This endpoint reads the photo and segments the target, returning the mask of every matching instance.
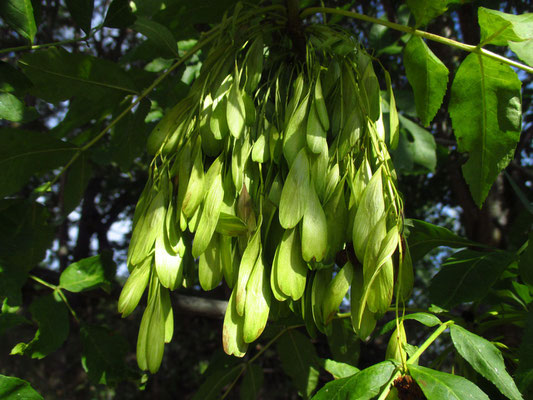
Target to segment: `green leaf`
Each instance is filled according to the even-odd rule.
[[[3,0],[0,4],[0,15],[4,21],[23,37],[29,40],[30,43],[33,43],[37,29],[34,17],[33,7],[31,0]]]
[[[432,134],[407,118],[399,114],[399,119],[402,128],[406,129],[407,135],[404,131],[400,136],[400,141],[398,150],[407,153],[412,162],[421,166],[430,171],[434,171],[436,166],[437,159],[436,154],[436,145],[435,140]],[[397,156],[395,160],[396,163]]]
[[[76,24],[87,34],[89,34],[91,29],[91,24],[94,6],[94,0],[65,0],[67,8],[73,19]]]
[[[112,134],[110,149],[111,154],[113,159],[118,165],[123,172],[129,172],[135,159],[143,154],[146,142],[149,132],[148,126],[145,124],[145,120],[150,110],[151,104],[149,100],[143,99],[134,112],[130,112],[118,122]]]
[[[38,114],[34,107],[27,108],[24,103],[11,93],[0,93],[0,119],[4,119],[10,121],[24,123],[36,119],[38,116]]]
[[[30,306],[30,310],[34,319],[38,322],[39,327],[33,340],[28,343],[19,343],[12,349],[11,354],[29,355],[32,358],[42,359],[59,348],[68,337],[69,329],[69,322],[68,309],[62,301],[52,294],[36,298]]]
[[[519,270],[520,276],[524,282],[529,285],[533,286],[533,232],[530,232],[528,238],[528,246],[524,252],[520,255],[519,266]]]
[[[137,94],[136,88],[130,77],[118,64],[108,60],[101,59],[87,55],[70,53],[59,46],[24,55],[19,61],[19,65],[26,75],[34,84],[34,94],[53,104],[68,99],[76,95],[85,99],[98,100],[111,96],[119,98],[127,94]]]
[[[360,371],[359,369],[349,364],[344,363],[329,359],[320,359],[322,367],[334,377],[334,379],[339,379],[352,376]]]
[[[63,207],[62,212],[64,216],[69,215],[80,203],[93,173],[93,170],[88,156],[86,152],[83,152],[78,158],[69,168],[67,171],[63,195]]]
[[[104,22],[104,26],[112,28],[127,28],[135,22],[136,18],[131,9],[129,0],[113,0],[110,5],[106,14]]]
[[[243,400],[256,399],[259,397],[259,393],[263,384],[263,380],[264,376],[262,367],[258,365],[254,364],[249,364],[246,369],[246,373],[245,374],[241,385],[240,394],[240,398]]]
[[[530,399],[533,394],[533,342],[531,338],[533,334],[533,309],[530,309],[527,316],[521,344],[519,350],[518,356],[519,361],[518,368],[515,373],[516,381],[521,392],[525,395],[526,399]]]
[[[313,400],[371,400],[381,392],[383,388],[389,381],[396,369],[395,364],[390,361],[384,361],[363,370],[350,377],[340,379],[329,382],[313,397]]]
[[[347,319],[334,319],[331,323],[331,332],[328,332],[327,339],[330,351],[336,361],[354,365],[357,365],[360,352],[360,340],[354,333],[350,321]]]
[[[48,217],[48,210],[39,203],[31,203],[20,200],[5,200],[0,202],[0,296],[6,296],[10,306],[20,305],[22,300],[20,291],[26,280],[28,271],[35,267],[40,260],[44,257],[54,238],[54,228],[47,223]]]
[[[59,167],[67,163],[70,158],[75,154],[77,147],[59,140],[46,133],[5,128],[0,130],[0,198],[18,191],[33,175]]]
[[[82,259],[69,265],[60,275],[60,286],[65,289],[71,292],[79,292],[103,287],[107,292],[110,288],[111,282],[114,277],[116,269],[116,265],[113,260],[111,252],[105,252],[99,255]]]
[[[512,378],[508,373],[506,369],[502,354],[492,343],[485,339],[468,331],[460,326],[456,325],[451,325],[450,330],[452,340],[455,347],[459,354],[479,373],[488,380],[498,387],[502,394],[513,400],[522,399],[522,396]]]
[[[529,39],[521,42],[509,42],[509,47],[518,57],[520,59],[524,62],[530,66],[533,66],[533,39]]]
[[[491,59],[474,54],[470,54],[460,65],[452,85],[449,111],[459,151],[468,153],[469,158],[462,168],[464,177],[469,186],[473,198],[476,204],[481,207],[487,195],[489,190],[500,171],[505,168],[512,158],[518,141],[521,127],[520,120],[521,96],[520,92],[521,84],[516,74],[510,67]]]
[[[162,58],[174,58],[179,57],[177,42],[168,28],[161,24],[139,15],[132,26],[132,29],[147,37],[152,44],[157,47],[160,52]]]
[[[431,327],[442,324],[439,318],[432,314],[420,312],[418,313],[414,313],[406,315],[401,318],[404,320],[415,320],[420,323],[428,327]],[[379,334],[382,335],[392,330],[392,329],[396,329],[396,320],[394,319],[384,325]]]
[[[422,38],[413,35],[407,44],[404,50],[404,64],[407,78],[413,89],[417,113],[423,125],[427,127],[435,116],[441,105],[447,89],[448,76],[449,72],[447,68],[433,52],[431,51]]]
[[[27,77],[19,70],[15,68],[6,62],[0,62],[0,92],[8,93],[12,93],[18,96],[21,96],[25,94],[31,86],[31,83]]]
[[[414,16],[416,21],[416,27],[424,26],[428,24],[433,19],[447,11],[448,4],[453,2],[453,0],[407,0],[407,4]]]
[[[462,400],[466,399],[473,400],[489,400],[489,397],[473,383],[462,377],[419,366],[409,364],[408,367],[411,375],[419,385],[428,400],[440,400],[444,399],[451,400]]]
[[[306,336],[295,330],[289,330],[277,341],[277,350],[284,370],[292,379],[301,396],[305,399],[309,398],[317,386],[319,373],[318,369],[319,361],[314,347]]]
[[[6,331],[14,327],[24,324],[30,324],[30,321],[18,314],[8,312],[4,312],[0,314],[0,338],[6,333]]]
[[[82,364],[92,383],[99,384],[111,384],[120,380],[124,376],[126,367],[124,362],[124,358],[127,353],[128,347],[126,339],[120,335],[104,327],[83,324],[80,330],[82,346]]]
[[[524,40],[533,38],[533,13],[527,13],[520,15],[507,14],[496,10],[489,9],[482,7],[478,7],[478,20],[481,32],[481,42],[483,45],[490,44],[502,46],[506,46],[508,41],[519,42]]]
[[[443,246],[455,248],[460,248],[480,245],[465,238],[459,236],[446,228],[435,225],[419,220],[411,219],[407,225],[409,229],[408,243],[410,252],[413,262],[419,260],[432,250],[437,247]]]
[[[33,389],[29,383],[16,377],[12,377],[0,375],[0,400],[41,400],[44,398]]]
[[[237,378],[243,369],[243,365],[239,364],[230,368],[221,366],[209,375],[195,394],[192,400],[212,400],[219,399],[221,390],[228,384]]]
[[[429,290],[429,297],[432,302],[442,308],[449,309],[461,303],[480,300],[486,295],[492,286],[498,279],[506,268],[514,261],[515,255],[511,253],[501,251],[487,252],[481,252],[469,250],[464,250],[454,254],[448,258],[437,275],[432,279]]]

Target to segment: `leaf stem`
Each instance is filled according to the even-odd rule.
[[[301,19],[313,14],[322,13],[336,14],[361,20],[375,24],[382,25],[400,31],[457,48],[469,52],[485,56],[506,64],[533,74],[533,68],[526,65],[504,57],[478,46],[470,45],[414,28],[385,20],[379,19],[355,12],[325,7],[313,7],[303,10],[300,14]]]
[[[415,363],[418,359],[429,346],[450,326],[456,323],[452,320],[449,320],[438,327],[433,333],[417,350],[407,361],[407,364],[411,364]]]
[[[55,46],[59,46],[67,44],[86,41],[92,38],[98,30],[99,30],[103,27],[103,23],[102,25],[95,27],[89,34],[84,36],[84,37],[53,42],[37,45],[26,45],[8,48],[0,49],[0,54],[12,52],[24,51],[29,50],[37,50]]]
[[[80,320],[77,315],[73,308],[72,308],[63,292],[59,286],[52,284],[34,275],[30,274],[29,277],[30,278],[35,281],[46,287],[51,289],[58,294],[61,299],[65,304],[71,314],[75,320],[79,325],[80,321]]]

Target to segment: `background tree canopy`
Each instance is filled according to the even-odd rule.
[[[533,15],[528,1],[410,0],[402,1],[235,1],[5,0],[0,5],[0,295],[0,399],[118,398],[198,399],[221,398],[307,399],[440,398],[445,389],[451,398],[533,399],[533,316],[533,250],[529,243],[532,222],[533,52]],[[249,345],[245,358],[227,356],[222,349],[223,320],[232,285],[215,283],[207,292],[191,255],[181,288],[169,294],[174,311],[173,341],[166,344],[161,366],[155,375],[138,368],[135,350],[147,295],[127,318],[121,319],[116,305],[127,277],[135,272],[128,257],[136,204],[162,165],[152,159],[165,151],[152,140],[167,117],[210,82],[222,87],[228,82],[206,77],[228,53],[214,51],[223,40],[235,54],[252,54],[252,33],[262,32],[265,44],[256,45],[261,73],[277,63],[310,65],[308,46],[341,59],[354,57],[354,48],[367,50],[370,67],[354,75],[355,86],[366,93],[368,118],[384,136],[395,173],[390,177],[401,193],[400,231],[390,259],[391,280],[398,281],[404,256],[413,261],[414,285],[410,298],[403,303],[398,292],[368,339],[351,322],[357,290],[350,277],[358,272],[358,245],[350,242],[333,255],[328,269],[309,261],[313,281],[323,279],[333,298],[329,324],[316,322],[311,295],[304,301],[271,302],[269,322],[260,338]],[[248,232],[249,218],[227,214],[225,224],[215,221],[211,233],[234,235],[232,252],[243,252],[248,242],[230,229]],[[235,84],[222,95],[231,98],[231,90],[255,93],[279,77],[287,94],[297,92],[296,78],[259,75],[256,83]],[[267,94],[263,119],[291,121],[306,100],[296,101],[283,118]],[[326,100],[333,102],[339,84],[322,64],[320,72]],[[281,179],[290,180],[289,166],[301,159],[284,148],[278,155]],[[218,154],[202,136],[203,174]],[[335,131],[335,117],[328,103],[328,127],[316,112],[323,136]],[[241,135],[234,126],[256,123],[235,118],[227,111],[229,138]],[[339,38],[319,42],[321,28],[337,25]],[[268,162],[255,146],[250,156],[257,163]],[[285,234],[280,199],[278,241]],[[250,103],[226,100],[236,109],[248,107]],[[253,110],[260,96],[249,97]],[[371,164],[370,176],[382,171]],[[355,200],[346,198],[346,208]]]

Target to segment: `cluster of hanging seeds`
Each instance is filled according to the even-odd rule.
[[[384,122],[380,89],[370,56],[346,33],[327,26],[306,26],[306,54],[295,54],[278,15],[276,24],[266,18],[259,24],[235,24],[221,34],[204,61],[202,69],[189,94],[164,116],[148,138],[148,152],[154,155],[147,184],[137,204],[128,256],[130,275],[120,295],[119,310],[125,317],[135,309],[148,286],[148,302],[139,329],[137,357],[140,368],[156,372],[161,362],[165,342],[171,341],[174,323],[169,290],[198,284],[205,290],[215,289],[223,280],[232,290],[223,324],[223,343],[226,353],[243,357],[249,344],[261,335],[274,305],[300,314],[309,329],[329,333],[330,323],[350,288],[352,323],[355,332],[364,340],[373,330],[377,319],[387,311],[395,294],[401,302],[408,296],[412,285],[412,269],[402,236],[402,203],[396,188],[395,175],[387,147],[397,142],[397,118],[389,80],[389,118]]]

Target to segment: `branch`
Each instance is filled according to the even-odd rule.
[[[375,18],[362,14],[343,10],[324,7],[312,7],[304,10],[300,15],[301,19],[310,15],[320,13],[327,13],[340,15],[357,19],[375,24],[382,25],[400,31],[457,48],[469,52],[479,54],[533,74],[533,68],[502,56],[477,46],[465,44],[457,41],[434,34],[407,26],[388,21]]]

